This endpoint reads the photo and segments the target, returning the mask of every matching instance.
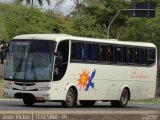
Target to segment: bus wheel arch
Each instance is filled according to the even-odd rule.
[[[78,91],[76,87],[74,86],[69,87],[74,90],[76,97],[75,95],[76,99],[75,97],[76,102],[75,100],[75,105],[77,105],[78,93]]]
[[[131,93],[129,87],[125,87],[124,90],[125,88],[128,92],[129,96],[128,95],[129,99],[128,97],[129,101],[131,98]]]
[[[67,90],[66,96],[64,101],[62,101],[62,106],[65,107],[69,108],[70,107],[76,106],[77,104],[78,92],[75,86],[70,86]]]
[[[68,85],[68,86],[66,90],[65,97],[64,99],[66,99],[66,96],[69,89],[71,88],[75,91],[76,97],[76,101],[78,98],[78,90],[76,86],[77,85],[72,84]]]
[[[117,100],[115,101],[111,101],[111,106],[116,107],[126,107],[128,103],[128,101],[129,101],[131,96],[129,87],[124,87],[121,92],[120,98],[117,102]]]
[[[128,103],[128,102],[130,99],[130,91],[129,87],[124,87],[121,93],[120,97],[120,101],[118,101],[118,106],[121,107],[126,107]]]

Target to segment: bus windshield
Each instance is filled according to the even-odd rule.
[[[17,81],[50,81],[51,79],[52,72],[53,58],[56,44],[57,43],[53,41],[41,40],[13,40],[10,45],[9,50],[9,52],[7,56],[5,68],[5,73],[4,75],[5,79]]]

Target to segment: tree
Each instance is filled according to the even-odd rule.
[[[34,5],[34,0],[15,0],[15,2],[19,4],[23,2],[24,1],[26,1],[26,5],[28,5],[28,4],[32,6]],[[43,4],[43,2],[44,0],[37,0],[39,5],[42,6]],[[51,0],[46,0],[44,1],[48,1],[47,2],[49,6],[51,4]]]
[[[8,34],[6,24],[5,26],[4,14],[0,12],[0,40],[6,40],[4,41],[8,40],[9,35]]]
[[[87,5],[85,1],[84,3],[82,2],[77,4],[78,6],[78,11],[76,8],[71,14],[71,15],[73,19],[76,18],[77,20],[76,24],[77,24],[79,19],[79,23],[82,23],[79,26],[81,29],[84,24],[84,27],[83,32],[84,30],[84,29],[88,29],[89,26],[91,30],[100,35],[94,34],[93,35],[94,38],[95,36],[100,37],[107,37],[107,33],[106,35],[107,30],[106,29],[110,22],[114,16],[119,10],[119,9],[128,8],[130,2],[125,0],[98,0],[100,1],[92,0],[88,0],[87,3],[88,3]],[[113,24],[113,26],[111,26],[111,37],[113,38],[117,38],[117,28],[120,28],[120,31],[125,25],[126,20],[127,22],[128,15],[124,14],[120,14]],[[94,31],[95,30],[99,30],[101,31]],[[88,33],[87,30],[86,33]],[[87,24],[87,28],[86,26]],[[83,21],[85,22],[82,22]],[[97,28],[98,26],[98,29]]]
[[[60,18],[55,17],[50,14],[46,12],[44,12],[39,9],[38,8],[21,6],[13,4],[0,4],[0,10],[1,12],[4,16],[2,20],[0,18],[0,26],[1,28],[2,24],[4,29],[2,29],[3,31],[5,30],[7,34],[6,37],[8,34],[8,38],[6,39],[10,40],[15,36],[22,34],[31,34],[50,33],[61,32],[63,28],[63,23],[62,23]],[[0,34],[1,32],[1,30],[1,29],[0,28]]]
[[[122,36],[122,40],[129,41],[136,41],[141,42],[139,41],[145,42],[149,42],[154,43],[157,47],[158,51],[158,55],[160,58],[160,37],[159,39],[160,31],[160,25],[159,27],[160,21],[160,0],[156,2],[158,3],[157,6],[156,13],[156,17],[154,18],[131,18],[126,22],[126,26],[125,31],[124,31]]]

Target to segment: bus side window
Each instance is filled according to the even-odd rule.
[[[85,50],[86,57],[86,61],[95,62],[99,61],[99,45],[97,44],[86,44],[86,52]]]
[[[86,44],[86,60],[87,60],[91,61],[92,59],[92,44]]]
[[[82,61],[83,63],[84,59],[84,43],[79,43],[73,42],[71,48],[71,60],[76,61],[74,60],[78,61]]]
[[[127,57],[128,59],[127,52],[127,47],[123,47],[123,63],[127,64],[128,63],[127,59],[128,61]]]
[[[155,61],[155,49],[148,49],[148,60],[147,58],[148,62],[147,60],[148,64],[149,65],[150,65],[154,63]]]
[[[140,64],[142,65],[146,65],[147,63],[147,49],[145,48],[140,48]]]
[[[130,47],[129,49],[128,47],[128,63],[133,64],[138,64],[139,62],[139,49],[138,48],[134,48]]]
[[[122,55],[123,51],[122,53],[122,47],[116,46],[115,52],[115,56],[116,60],[115,58],[116,63],[122,63],[123,53]]]
[[[139,48],[135,48],[135,61],[138,65],[139,63],[140,56],[139,49]]]
[[[101,45],[101,61],[107,61],[107,52],[106,54],[107,50],[107,47],[105,45]]]
[[[104,62],[113,62],[113,46],[109,45],[101,45],[101,61]]]
[[[109,47],[108,53],[109,51],[109,61],[112,62],[113,62],[113,56],[114,52],[113,54],[114,48],[111,44]]]
[[[84,44],[82,43],[78,43],[78,47],[76,48],[78,48],[77,52],[78,58],[76,59],[84,61]]]
[[[72,43],[71,48],[71,60],[76,60],[77,58],[77,43]]]
[[[92,49],[92,60],[95,61],[99,61],[99,45],[97,44],[93,44]]]

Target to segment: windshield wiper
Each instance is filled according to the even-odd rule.
[[[15,70],[14,75],[13,73],[13,78],[14,80],[18,72],[20,72],[22,65],[22,58],[20,58],[20,61]]]

